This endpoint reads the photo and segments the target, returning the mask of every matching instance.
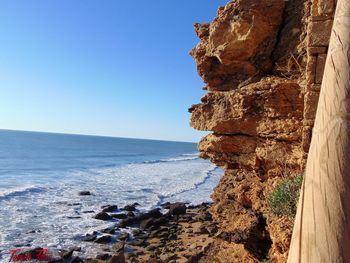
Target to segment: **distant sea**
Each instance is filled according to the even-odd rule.
[[[8,257],[8,250],[18,247],[31,247],[66,248],[73,245],[85,246],[87,250],[89,245],[78,241],[79,236],[106,227],[111,223],[93,219],[93,214],[83,212],[90,211],[100,212],[102,205],[115,204],[121,207],[127,204],[138,202],[144,210],[153,208],[164,202],[184,201],[196,204],[209,201],[213,187],[217,184],[222,171],[207,161],[200,159],[194,143],[190,143],[135,139],[31,132],[0,130],[0,261]],[[79,196],[78,191],[91,191],[91,196]]]

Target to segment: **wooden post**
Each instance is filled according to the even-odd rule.
[[[338,0],[328,54],[323,78],[311,145],[308,157],[306,170],[297,212],[289,254],[288,263],[327,263],[350,262],[350,73],[350,0]]]

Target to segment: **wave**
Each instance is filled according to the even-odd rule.
[[[215,167],[212,168],[205,171],[202,171],[206,174],[200,180],[196,182],[191,186],[186,187],[178,189],[171,193],[162,195],[158,195],[159,202],[157,203],[157,207],[158,206],[163,203],[164,203],[164,199],[173,197],[180,194],[191,191],[196,189],[200,186],[204,184],[208,181],[215,171],[220,169],[220,168],[215,166]]]
[[[24,186],[16,187],[9,189],[4,190],[0,190],[0,200],[8,199],[8,198],[26,195],[28,194],[44,192],[46,190],[45,188],[33,185],[29,185],[31,186]]]
[[[146,154],[102,154],[100,155],[85,155],[81,157],[86,158],[114,158],[119,157],[117,158],[124,157],[137,157],[146,156]],[[65,157],[64,155],[63,157]]]
[[[147,209],[155,206],[163,200],[184,193],[191,193],[197,189],[206,189],[207,182],[211,182],[208,187],[212,185],[211,178],[216,177],[218,168],[214,165],[205,160],[199,158],[198,153],[193,154],[182,154],[171,158],[145,162],[133,163],[110,167],[96,168],[86,171],[76,173],[68,179],[75,185],[79,185],[79,189],[88,189],[98,194],[102,201],[105,195],[110,199],[114,199],[116,203],[122,203],[123,205],[135,200],[143,207]],[[206,190],[204,197],[199,192],[196,201],[203,197],[203,199],[208,200],[209,194]]]
[[[197,152],[193,154],[183,154],[177,157],[176,157],[165,159],[154,160],[146,161],[142,162],[145,164],[163,163],[170,162],[187,161],[200,159],[200,158]]]

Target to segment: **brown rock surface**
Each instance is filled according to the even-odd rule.
[[[196,32],[201,41],[190,53],[196,61],[199,74],[211,90],[231,90],[237,87],[242,82],[259,75],[260,73],[267,72],[272,68],[271,54],[276,41],[276,37],[281,22],[284,5],[284,0],[239,0],[233,1],[218,10],[217,18],[209,24],[196,24],[195,27]]]
[[[213,132],[202,139],[198,146],[201,156],[224,168],[225,172],[212,196],[214,203],[211,209],[213,220],[218,224],[218,233],[212,245],[200,262],[263,262],[268,259],[274,262],[286,262],[290,243],[293,222],[290,218],[273,215],[268,207],[267,197],[281,178],[292,177],[302,172],[305,161],[305,155],[312,127],[312,120],[317,104],[318,89],[313,88],[322,75],[325,54],[318,54],[326,51],[328,32],[320,32],[315,23],[311,25],[309,0],[287,1],[266,1],[238,0],[229,2],[225,7],[220,7],[214,22],[194,25],[196,32],[201,41],[191,52],[197,64],[198,72],[207,85],[208,93],[201,98],[201,103],[192,106],[189,110],[192,114],[190,124],[195,129]],[[307,39],[321,39],[319,46],[309,46]],[[310,85],[310,91],[305,92],[305,85]],[[309,121],[305,122],[305,116],[311,116]],[[327,5],[327,0],[323,0],[321,5]]]
[[[282,140],[297,140],[299,136],[301,123],[303,116],[303,100],[300,86],[293,81],[275,77],[268,77],[256,83],[251,84],[241,88],[227,92],[217,92],[207,93],[202,99],[202,103],[192,106],[191,126],[199,130],[208,130],[223,134],[244,134],[253,136],[268,137],[276,137]]]

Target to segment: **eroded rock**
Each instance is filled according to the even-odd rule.
[[[241,83],[254,77],[258,77],[262,73],[269,72],[272,68],[271,54],[276,42],[276,37],[281,24],[284,7],[284,0],[263,0],[259,1],[251,0],[238,0],[229,2],[225,7],[219,9],[217,16],[212,23],[199,24],[195,24],[195,28],[197,35],[202,41],[190,52],[197,64],[198,72],[210,90],[231,90],[237,88]]]
[[[273,185],[280,179],[300,173],[304,158],[304,151],[302,147],[304,118],[304,89],[301,76],[305,67],[305,26],[304,1],[300,0],[286,2],[269,0],[258,1],[250,0],[236,0],[219,9],[216,17],[212,23],[195,24],[195,30],[201,42],[190,52],[197,64],[198,72],[206,84],[207,93],[201,99],[201,103],[193,105],[189,110],[192,114],[190,124],[194,129],[213,132],[201,140],[198,146],[201,157],[207,159],[224,168],[225,173],[212,195],[214,202],[211,209],[212,216],[217,228],[195,228],[193,232],[197,234],[208,231],[216,236],[215,241],[206,254],[201,258],[202,262],[262,262],[269,259],[285,262],[291,224],[286,220],[279,220],[272,216],[268,208],[266,199]],[[229,261],[225,255],[230,255]]]

